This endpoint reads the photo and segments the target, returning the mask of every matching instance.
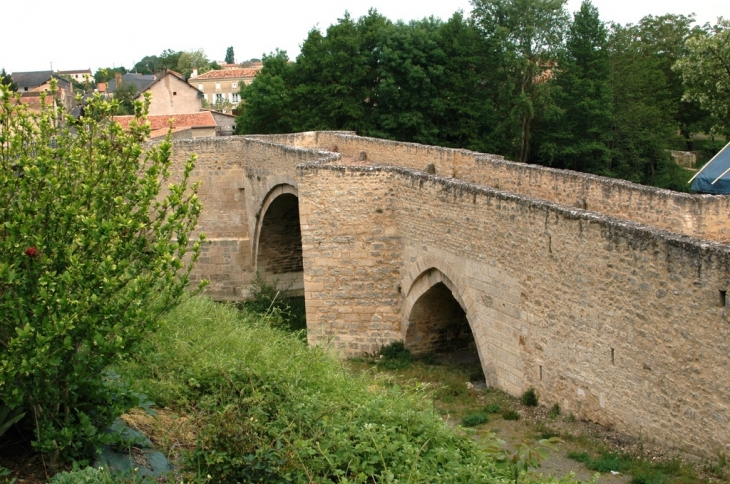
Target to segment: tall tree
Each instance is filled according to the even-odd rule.
[[[713,130],[730,136],[730,21],[719,18],[715,26],[705,25],[704,30],[696,33],[686,41],[686,46],[689,54],[676,62],[675,69],[681,73],[685,88],[685,99],[699,102],[702,107],[711,113],[713,120]]]
[[[230,64],[236,63],[235,62],[234,48],[231,46],[227,48],[227,49],[225,57],[225,63]]]
[[[670,88],[662,70],[660,59],[649,50],[642,47],[641,29],[632,25],[627,26],[613,25],[609,41],[611,65],[610,78],[613,96],[613,109],[611,143],[612,157],[608,174],[635,182],[665,186],[672,185],[673,169],[677,165],[669,163],[667,151],[670,141],[675,135],[676,125],[672,119],[673,107]],[[681,183],[675,183],[672,187],[681,189]]]
[[[301,52],[292,70],[293,102],[301,114],[298,125],[303,129],[326,129],[366,131],[371,127],[370,109],[376,102],[373,91],[378,81],[378,48],[382,29],[391,22],[372,9],[368,14],[356,21],[348,13],[328,28],[325,35],[316,29],[311,31],[302,46]]]
[[[501,49],[509,59],[506,67],[509,71],[515,90],[510,101],[512,118],[516,125],[514,156],[518,161],[527,161],[529,155],[533,124],[537,114],[544,108],[543,104],[547,101],[545,94],[545,85],[546,73],[555,67],[557,52],[561,45],[568,19],[565,8],[566,0],[472,0],[473,10],[472,14],[487,37],[499,43]]]
[[[197,69],[198,73],[201,74],[210,70],[211,68],[211,63],[203,49],[196,49],[198,50],[185,51],[180,53],[177,64],[177,70],[187,79],[190,77],[194,69]]]
[[[698,102],[693,100],[683,99],[684,89],[680,73],[672,69],[673,65],[680,59],[687,55],[686,41],[691,36],[702,32],[698,27],[694,26],[694,16],[668,14],[660,16],[645,16],[636,27],[641,40],[639,47],[649,55],[655,56],[659,62],[659,66],[667,83],[671,115],[689,150],[692,150],[692,134],[709,129],[709,113],[701,108]]]
[[[589,0],[585,0],[575,14],[567,35],[566,49],[556,70],[554,99],[557,107],[550,123],[544,127],[537,158],[543,163],[564,168],[606,175],[610,161],[610,151],[608,145],[611,126],[611,94],[609,82],[610,68],[607,45],[607,30],[600,20],[598,11]]]
[[[290,71],[292,70],[286,51],[277,51],[269,55],[264,55],[262,69],[250,85],[242,87],[241,92],[242,101],[238,108],[239,113],[236,123],[237,134],[247,134],[258,133],[263,134],[291,132],[296,130],[293,121],[295,114],[291,100]]]

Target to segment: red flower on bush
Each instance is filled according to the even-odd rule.
[[[25,252],[26,256],[31,257],[38,257],[40,254],[36,247],[28,247]]]

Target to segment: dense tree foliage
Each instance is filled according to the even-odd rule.
[[[537,134],[539,150],[536,154],[536,161],[562,168],[608,175],[611,155],[608,145],[611,131],[611,91],[609,81],[610,66],[606,28],[599,19],[597,9],[588,1],[584,1],[568,30],[566,47],[559,59],[553,84],[552,109],[547,115],[542,133]]]
[[[212,69],[220,69],[220,66],[214,61],[209,60],[203,49],[192,50],[188,51],[175,51],[171,49],[166,49],[159,55],[152,55],[146,56],[134,65],[131,72],[147,75],[154,74],[165,68],[179,72],[184,75],[187,80],[190,76],[195,68],[200,74]]]
[[[711,122],[714,130],[722,133],[726,136],[730,136],[730,20],[719,19],[714,26],[706,25],[704,30],[694,32],[685,45],[689,54],[677,60],[676,69],[683,77],[686,90],[684,100],[699,102],[700,106],[710,112],[712,118]]]
[[[473,15],[483,31],[484,35],[492,39],[505,57],[505,65],[509,70],[510,85],[514,91],[508,101],[512,118],[518,128],[513,130],[515,148],[513,157],[519,161],[527,161],[531,147],[530,143],[536,118],[548,107],[548,77],[556,65],[557,53],[561,45],[567,19],[565,8],[566,0],[473,0],[474,9]]]
[[[235,63],[235,57],[234,50],[232,46],[231,46],[227,48],[225,58],[225,63],[231,64]]]
[[[123,67],[114,67],[110,68],[99,68],[94,74],[94,80],[98,83],[104,83],[115,78],[116,73],[122,74],[126,74],[128,71]]]
[[[473,0],[474,9],[470,18],[457,11],[447,22],[432,18],[407,23],[391,21],[374,11],[356,20],[347,14],[324,32],[314,29],[309,33],[295,62],[290,62],[283,51],[264,57],[264,68],[251,85],[243,88],[238,124],[239,133],[268,133],[325,129],[355,131],[363,135],[498,153],[516,160],[623,178],[636,182],[684,190],[687,174],[669,159],[669,149],[684,144],[691,149],[694,134],[707,132],[714,123],[717,132],[730,127],[730,76],[720,68],[730,56],[729,24],[721,20],[715,27],[696,28],[693,16],[674,15],[648,16],[635,25],[604,25],[596,8],[587,0],[570,20],[563,0]]]

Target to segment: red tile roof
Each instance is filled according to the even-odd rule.
[[[240,68],[236,69],[212,70],[190,79],[189,82],[193,82],[194,80],[205,79],[244,78],[248,78],[255,77],[261,69],[259,68]]]
[[[147,117],[152,131],[151,136],[153,138],[166,134],[172,118],[173,133],[184,129],[195,128],[216,127],[217,125],[212,115],[208,110],[200,113],[188,114],[166,115],[152,115]],[[118,122],[126,130],[135,116],[115,116],[114,120]]]

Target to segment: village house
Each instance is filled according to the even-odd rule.
[[[56,70],[56,74],[63,77],[67,76],[74,81],[79,83],[90,82],[94,79],[91,69],[81,69],[77,70],[57,71]]]
[[[261,67],[253,67],[249,68],[230,68],[219,70],[212,70],[199,75],[194,71],[188,83],[202,93],[205,100],[212,106],[218,103],[226,101],[230,102],[235,107],[240,101],[240,90],[245,85],[249,85],[260,71]]]
[[[202,94],[196,89],[184,81],[183,76],[175,71],[164,69],[155,75],[145,75],[129,73],[122,75],[118,74],[108,83],[107,90],[111,95],[122,86],[132,84],[136,87],[137,98],[147,92],[153,94],[149,110],[149,116],[164,115],[191,114],[200,112],[202,108]]]
[[[57,91],[56,96],[57,101],[69,112],[73,109],[75,102],[72,83],[50,70],[46,71],[12,72],[11,77],[13,81],[17,85],[18,91],[21,95],[21,100],[29,105],[36,105],[40,108],[40,97],[42,92],[48,92],[51,87],[51,80],[55,79]]]

